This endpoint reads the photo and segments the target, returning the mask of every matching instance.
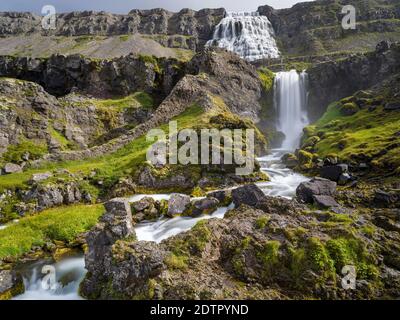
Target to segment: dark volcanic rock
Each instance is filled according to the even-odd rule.
[[[132,222],[132,216],[130,206],[127,199],[118,198],[105,202],[106,213],[101,217],[100,221],[93,230],[87,234],[86,239],[88,246],[88,250],[85,256],[85,260],[89,275],[81,285],[81,290],[83,294],[89,295],[93,296],[98,291],[101,284],[101,280],[105,277],[109,276],[110,268],[112,261],[112,246],[119,240],[134,236],[135,234]]]
[[[190,202],[190,196],[189,196],[182,194],[172,194],[168,202],[168,213],[167,211],[168,216],[172,217],[176,215],[182,214],[189,208]]]
[[[330,166],[326,166],[321,168],[320,173],[321,177],[327,179],[337,182],[338,182],[341,175],[348,172],[348,165],[346,164],[337,164],[339,165]]]
[[[297,198],[299,201],[312,204],[314,201],[313,196],[317,195],[328,196],[334,196],[336,192],[336,188],[337,186],[336,182],[331,181],[327,179],[317,177],[312,179],[312,180],[308,182],[304,182],[300,184],[296,191]]]
[[[235,207],[239,207],[240,205],[244,204],[252,206],[256,206],[259,202],[263,201],[266,197],[264,193],[259,187],[254,184],[249,184],[251,185],[246,185],[242,187],[232,190],[232,196]]]
[[[195,201],[192,205],[191,212],[191,216],[199,216],[205,214],[209,214],[215,211],[219,203],[220,202],[216,199],[211,197],[207,197],[207,198]]]
[[[340,206],[333,197],[325,195],[313,195],[313,200],[315,205],[316,204],[319,208],[324,209],[326,209],[334,207],[338,207]]]

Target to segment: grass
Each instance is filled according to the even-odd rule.
[[[258,71],[259,77],[262,83],[264,90],[267,92],[271,91],[273,87],[274,83],[275,74],[267,68],[266,67],[262,67],[258,69]]]
[[[14,190],[17,188],[26,188],[28,181],[34,173],[39,173],[60,168],[69,170],[72,173],[80,173],[83,175],[87,175],[94,170],[97,172],[96,179],[104,181],[105,185],[113,183],[123,176],[133,175],[140,166],[145,163],[147,150],[153,142],[146,140],[146,136],[142,136],[137,139],[133,140],[122,148],[113,153],[101,157],[76,161],[69,161],[57,163],[48,163],[37,169],[29,169],[21,173],[0,176],[0,193],[7,189]],[[178,123],[178,128],[181,129],[191,127],[194,123],[199,124],[207,119],[203,117],[204,110],[196,104],[187,109],[180,115],[174,118]],[[167,133],[168,131],[168,124],[159,127]]]
[[[32,140],[21,139],[19,143],[15,145],[10,145],[5,153],[3,154],[2,158],[4,162],[12,162],[17,163],[23,161],[22,157],[26,154],[29,154],[29,159],[34,160],[39,158],[44,155],[48,152],[47,146],[45,142],[36,142]],[[0,162],[1,164],[1,159]]]
[[[104,212],[104,207],[100,204],[95,205],[78,205],[49,209],[37,215],[23,218],[17,223],[9,226],[5,229],[0,231],[0,259],[8,258],[12,257],[15,258],[29,252],[35,246],[42,246],[49,241],[62,241],[67,243],[72,241],[80,234],[90,229],[97,223],[98,219]]]
[[[306,130],[308,135],[317,135],[322,138],[315,146],[315,151],[320,157],[324,157],[334,154],[338,156],[342,161],[355,162],[364,160],[373,161],[374,165],[382,167],[400,167],[400,137],[398,134],[400,126],[400,112],[384,112],[382,106],[377,107],[375,111],[369,111],[367,107],[350,116],[341,115],[339,103],[334,103],[329,106],[327,111],[317,123]]]

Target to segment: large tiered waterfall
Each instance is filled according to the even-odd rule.
[[[243,58],[249,61],[253,61],[265,58],[275,58],[279,57],[279,53],[274,36],[274,32],[271,24],[266,16],[260,16],[258,12],[253,12],[251,13],[228,13],[227,15],[217,26],[214,33],[213,39],[207,42],[207,46],[217,46],[234,52]]]
[[[308,116],[306,112],[307,98],[307,76],[306,72],[299,73],[294,70],[287,72],[278,72],[275,77],[274,98],[274,102],[278,117],[278,130],[285,134],[285,138],[282,145],[282,149],[294,151],[299,146],[303,128],[309,124]]]

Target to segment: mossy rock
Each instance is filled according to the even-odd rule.
[[[314,155],[311,153],[304,150],[300,150],[299,149],[298,154],[299,167],[304,170],[313,168],[313,163]]]
[[[357,104],[353,102],[343,104],[340,108],[340,112],[345,116],[351,116],[355,114],[360,110]]]

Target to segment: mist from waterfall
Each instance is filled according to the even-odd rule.
[[[250,13],[242,12],[236,13],[227,13],[227,15],[216,27],[213,37],[213,39],[207,42],[206,46],[216,46],[236,53],[241,57],[249,61],[253,61],[266,58],[276,58],[280,55],[274,36],[274,31],[269,19],[265,16],[260,16],[258,12],[252,12]]]
[[[294,151],[295,149],[299,147],[304,127],[308,126],[309,122],[306,110],[307,104],[307,79],[308,77],[306,72],[298,73],[295,69],[287,72],[279,72],[276,74],[274,88],[274,103],[278,117],[278,122],[277,129],[285,134],[285,138],[282,144],[282,149]]]

